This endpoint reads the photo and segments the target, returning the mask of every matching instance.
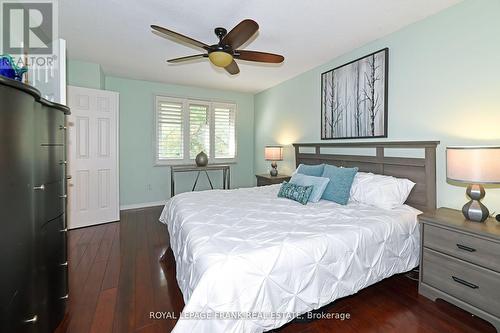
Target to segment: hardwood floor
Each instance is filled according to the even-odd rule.
[[[175,319],[149,319],[149,312],[173,312],[177,314],[182,310],[184,302],[175,277],[175,262],[171,251],[167,251],[166,258],[160,262],[161,256],[168,247],[167,227],[157,222],[161,208],[152,208],[122,212],[120,222],[73,230],[69,232],[68,252],[69,258],[70,301],[67,319],[57,332],[80,333],[121,333],[132,332],[149,333],[170,332],[175,324]],[[349,320],[319,319],[309,322],[294,322],[272,332],[286,333],[331,332],[398,332],[413,333],[420,332],[443,333],[481,333],[496,332],[491,325],[443,301],[433,302],[417,294],[417,283],[402,275],[387,279],[352,296],[341,299],[321,310],[326,313],[342,313],[351,315]]]

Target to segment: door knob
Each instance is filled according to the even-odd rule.
[[[33,187],[34,190],[39,190],[43,191],[45,190],[45,186],[43,183],[42,185]]]
[[[38,318],[37,315],[34,315],[32,318],[24,320],[23,322],[26,323],[33,323],[37,322]]]

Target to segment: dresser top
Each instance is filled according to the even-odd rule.
[[[488,218],[484,223],[478,222],[474,222],[466,220],[461,211],[448,208],[439,208],[439,209],[419,215],[419,220],[426,222],[475,234],[481,235],[500,240],[500,222],[498,222],[492,218]]]
[[[70,114],[70,109],[65,105],[49,101],[41,97],[40,92],[35,88],[31,86],[18,81],[0,75],[0,85],[5,86],[21,91],[30,95],[38,102],[46,106],[57,109],[63,112],[68,115]]]

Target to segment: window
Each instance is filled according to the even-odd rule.
[[[198,153],[204,151],[212,162],[234,162],[236,157],[236,134],[235,127],[236,105],[232,103],[223,103],[156,96],[155,101],[156,125],[156,163],[165,165],[174,164],[192,163]]]
[[[158,139],[157,143],[158,147],[158,158],[160,159],[183,160],[183,113],[182,111],[183,105],[182,101],[158,99],[157,102],[157,117]]]
[[[193,104],[189,104],[189,143],[189,155],[190,159],[194,159],[199,152],[204,151],[210,157],[210,134],[209,113],[210,105]]]
[[[236,150],[235,143],[235,118],[234,105],[229,105],[217,104],[213,106],[214,122],[214,142],[215,140],[214,148],[215,158],[233,158]]]

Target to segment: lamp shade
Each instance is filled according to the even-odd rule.
[[[283,148],[280,146],[266,146],[265,149],[265,160],[276,161],[281,161],[283,158]]]
[[[447,173],[447,180],[461,182],[471,184],[500,184],[500,147],[447,147],[446,153]]]

